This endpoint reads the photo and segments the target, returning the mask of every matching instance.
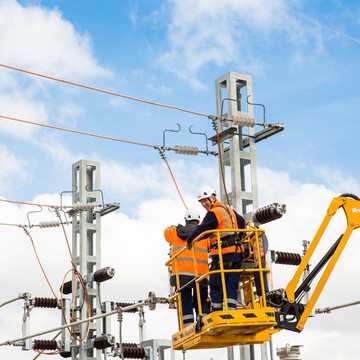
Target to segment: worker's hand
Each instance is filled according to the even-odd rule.
[[[192,248],[192,243],[190,242],[186,242],[186,246],[190,251]]]

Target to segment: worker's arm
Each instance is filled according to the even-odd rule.
[[[234,210],[237,220],[238,228],[240,229],[244,229],[245,227],[245,223],[246,225],[245,219],[239,214],[235,211]]]
[[[187,245],[187,247],[191,248],[191,244],[193,240],[203,232],[208,230],[215,229],[216,229],[218,225],[218,221],[215,215],[212,211],[208,211],[205,216],[201,224],[198,225],[195,229],[188,237],[186,241]],[[208,235],[209,234],[205,235],[208,236]]]
[[[176,235],[176,231],[177,227],[173,225],[168,227],[164,230],[164,234],[165,240],[171,244],[175,243],[174,242],[174,239]]]

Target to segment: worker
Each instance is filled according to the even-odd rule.
[[[216,197],[216,191],[211,187],[207,186],[200,189],[198,196],[198,200],[207,212],[203,220],[187,238],[187,246],[190,250],[192,246],[192,241],[204,231],[215,229],[241,229],[245,228],[245,219],[230,207],[220,202]],[[216,233],[210,235],[210,248],[211,260],[209,284],[210,286],[211,311],[223,310],[223,290],[220,273],[211,274],[211,271],[220,270],[219,253]],[[224,232],[220,234],[221,240],[221,249],[224,269],[240,269],[242,260],[242,247],[240,242],[243,232],[234,233]],[[224,272],[225,277],[228,309],[236,309],[237,303],[237,294],[240,278],[240,272]]]
[[[171,243],[171,258],[181,250],[185,249],[172,263],[172,272],[170,278],[170,285],[177,288],[176,279],[176,271],[178,271],[180,281],[182,310],[184,327],[194,323],[194,312],[199,315],[198,297],[194,280],[196,275],[195,268],[195,262],[198,276],[204,275],[209,271],[208,260],[208,251],[207,240],[203,240],[196,245],[195,252],[196,261],[193,260],[193,251],[189,250],[185,248],[187,238],[197,226],[200,221],[200,214],[198,210],[193,208],[189,208],[184,215],[185,225],[169,226],[164,231],[164,236],[167,242]],[[208,279],[206,278],[199,282],[199,286],[201,303],[201,315],[208,314]]]

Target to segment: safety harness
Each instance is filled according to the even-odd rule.
[[[235,253],[240,252],[240,253],[244,252],[244,248],[241,242],[241,238],[240,233],[237,232],[232,234],[226,235],[226,233],[222,234],[224,235],[220,240],[220,244],[221,248],[225,248],[231,246],[235,246]],[[233,216],[227,206],[221,206],[228,214],[231,220],[233,228],[236,229],[237,225],[235,220]],[[218,241],[216,241],[210,245],[210,249],[215,249],[217,250],[219,246]]]

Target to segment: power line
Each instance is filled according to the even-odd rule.
[[[0,199],[0,202],[5,202],[18,204],[25,205],[37,206],[44,207],[58,207],[54,205],[42,204],[28,202],[20,201],[5,199]]]
[[[155,145],[148,144],[127,140],[121,139],[113,137],[97,134],[83,131],[75,130],[67,128],[57,126],[41,123],[31,121],[3,115],[0,115],[0,118],[6,119],[12,121],[33,125],[49,128],[62,131],[75,133],[77,134],[90,136],[104,139],[114,141],[127,143],[144,146],[151,147],[155,148]]]
[[[64,83],[83,88],[94,91],[96,91],[111,95],[145,103],[152,105],[176,110],[192,114],[209,118],[213,117],[209,114],[207,114],[182,108],[177,106],[159,103],[143,99],[98,88],[78,83],[31,71],[4,64],[0,64],[0,66],[5,68],[35,76],[44,78],[55,81]],[[8,116],[0,115],[0,118],[23,123],[28,124],[45,127],[57,130],[95,137],[113,141],[115,141],[156,148],[162,148],[160,146],[126,140],[88,132],[70,129],[62,127],[35,122]],[[183,203],[187,209],[187,207],[183,199],[169,165],[165,158],[163,157],[166,163],[177,190]],[[168,148],[167,150],[177,150]]]
[[[161,107],[168,108],[184,112],[200,116],[208,117],[211,115],[200,112],[190,110],[183,108],[177,106],[159,103],[153,101],[142,99],[135,97],[107,90],[78,83],[71,81],[58,78],[51,76],[22,69],[7,65],[1,63],[0,66],[5,68],[24,73],[35,76],[44,78],[55,81],[60,82],[79,87],[94,91],[101,92],[106,94],[124,98],[152,105]]]
[[[0,115],[0,119],[1,118],[12,121],[48,128],[61,131],[69,132],[77,134],[89,136],[103,139],[113,141],[122,142],[135,145],[150,147],[156,149],[161,149],[161,146],[143,143],[111,137],[103,135],[82,131],[61,127],[42,123],[31,121],[13,117],[6,116],[4,115]],[[170,166],[164,155],[161,155],[167,166],[169,171],[178,193],[186,209],[187,207],[181,194],[174,176],[170,168]],[[173,150],[175,149],[166,148],[169,150]],[[160,153],[163,154],[163,152]],[[33,205],[35,204],[30,204]],[[48,206],[50,205],[45,205]]]
[[[46,334],[71,327],[77,325],[92,321],[93,320],[100,319],[109,316],[132,310],[137,308],[140,306],[148,305],[149,301],[147,300],[141,300],[135,304],[131,305],[121,308],[121,307],[114,310],[110,311],[90,317],[80,320],[76,321],[54,328],[42,331],[36,333],[12,340],[8,340],[1,343],[0,342],[0,346],[11,345],[15,344],[23,340],[29,339],[38,336]]]

